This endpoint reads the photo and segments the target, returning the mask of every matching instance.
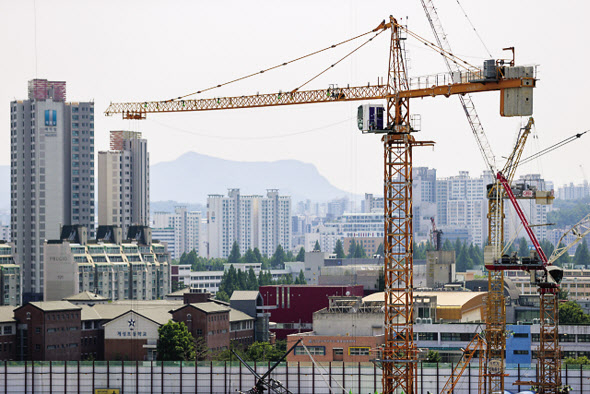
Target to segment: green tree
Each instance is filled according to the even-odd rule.
[[[261,270],[259,274],[258,282],[259,286],[264,286],[273,284],[272,275],[269,270]]]
[[[238,264],[240,261],[241,255],[239,245],[237,241],[234,241],[233,246],[232,244],[232,249],[229,256],[228,257],[228,263],[231,264]]]
[[[530,253],[528,243],[524,237],[523,237],[521,238],[520,238],[518,246],[518,256],[521,257],[528,257]]]
[[[196,361],[202,361],[206,359],[207,359],[211,352],[207,345],[206,340],[204,337],[201,336],[196,338],[194,342],[195,356]]]
[[[258,290],[258,281],[255,273],[253,267],[250,267],[247,278],[246,285],[246,289],[249,290]]]
[[[560,324],[590,324],[590,316],[584,313],[581,307],[574,301],[568,301],[559,305],[559,320]]]
[[[545,239],[540,243],[542,249],[547,257],[549,258],[552,254],[554,250],[555,249],[553,245],[549,240]]]
[[[296,257],[296,261],[300,262],[304,262],[305,258],[305,251],[304,247],[301,247]]]
[[[569,298],[569,291],[562,286],[561,286],[558,291],[558,299],[561,300],[568,300]]]
[[[333,253],[336,254],[336,258],[344,258],[346,257],[343,246],[342,241],[339,239],[338,239],[335,246]]]
[[[573,261],[575,265],[581,265],[586,266],[590,264],[590,254],[588,248],[588,246],[585,239],[583,239],[582,243],[577,246],[573,260]]]
[[[247,275],[244,271],[240,270],[236,270],[237,281],[234,290],[246,290],[247,288]]]
[[[590,359],[589,359],[585,356],[581,356],[577,358],[567,357],[563,360],[563,364],[576,365],[586,365],[590,364]]]
[[[449,239],[445,239],[442,246],[442,250],[446,251],[450,251],[453,250],[453,245]]]
[[[438,351],[429,350],[426,357],[425,362],[432,363],[440,363],[442,359]]]
[[[352,238],[349,245],[347,257],[350,258],[354,258],[354,256],[356,249],[356,241],[353,239]]]
[[[270,260],[271,266],[273,268],[282,268],[284,265],[285,260],[286,262],[286,255],[282,246],[279,244]]]
[[[161,326],[158,330],[159,337],[157,347],[157,359],[160,361],[182,361],[195,360],[195,355],[194,338],[188,330],[184,322],[177,322],[169,321],[169,322]]]
[[[225,292],[230,298],[234,290],[239,289],[240,285],[238,279],[238,275],[236,270],[232,264],[224,273],[220,283],[219,290]]]
[[[257,262],[257,260],[256,256],[251,248],[248,248],[243,257],[243,262],[247,264],[256,264]]]
[[[298,276],[295,281],[295,284],[303,285],[307,284],[303,270],[300,270],[300,272]]]
[[[354,253],[354,258],[362,258],[366,257],[366,253],[363,246],[362,242],[357,242],[356,245]]]
[[[230,301],[230,297],[229,296],[225,291],[221,290],[215,294],[215,298],[218,300],[226,302],[228,302]]]
[[[256,263],[258,263],[262,264],[264,259],[263,258],[260,251],[256,246],[253,251],[256,261]]]
[[[376,254],[383,257],[384,255],[384,247],[383,243],[380,243],[376,251]]]
[[[318,252],[322,251],[321,250],[320,244],[317,240],[314,246],[313,251]]]

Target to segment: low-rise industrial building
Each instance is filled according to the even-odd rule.
[[[329,297],[334,296],[363,296],[363,287],[359,285],[337,286],[289,285],[273,285],[271,286],[260,286],[259,291],[263,300],[264,306],[267,307],[270,314],[270,322],[275,324],[270,331],[276,334],[277,339],[284,339],[290,334],[298,333],[312,330],[313,313],[320,309],[328,307],[329,303]]]

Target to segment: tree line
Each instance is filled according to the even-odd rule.
[[[284,268],[284,263],[296,261],[304,262],[305,250],[302,246],[296,256],[290,251],[285,251],[281,245],[278,245],[272,256],[268,258],[262,255],[260,251],[257,247],[253,249],[249,248],[242,257],[239,245],[236,240],[232,245],[232,249],[227,259],[223,258],[207,258],[199,256],[194,249],[188,253],[184,252],[177,263],[181,265],[190,265],[192,271],[222,271],[224,264],[241,264],[239,263],[253,264],[260,263],[263,270],[274,269],[280,269]]]
[[[294,281],[292,275],[288,274],[274,280],[270,271],[261,270],[257,278],[254,268],[250,267],[247,273],[240,269],[236,269],[232,264],[228,270],[224,271],[218,291],[214,297],[219,300],[229,302],[234,291],[239,290],[258,290],[259,286],[289,284],[306,284],[306,280],[303,272],[301,269],[298,276]]]

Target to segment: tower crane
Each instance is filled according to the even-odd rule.
[[[488,271],[488,293],[486,303],[486,328],[485,335],[486,355],[484,359],[486,367],[483,371],[480,365],[480,372],[484,372],[484,376],[480,375],[480,386],[485,377],[488,393],[504,393],[504,357],[506,343],[505,332],[506,321],[505,316],[504,283],[504,276],[502,271]],[[489,193],[496,193],[496,198],[488,200],[488,242],[497,257],[500,254],[503,242],[504,226],[504,209],[503,198],[499,195],[500,183],[495,183]],[[493,174],[497,172],[495,157],[487,139],[484,129],[470,95],[466,94],[459,97],[463,109],[465,113],[474,136],[487,166]],[[451,54],[452,50],[435,7],[432,0],[420,0],[438,45]],[[517,164],[523,150],[517,145],[502,172],[510,171],[508,176],[511,181]],[[446,66],[450,74],[454,75],[459,69],[459,65],[448,58],[443,57]],[[518,143],[523,147],[533,122],[531,117],[529,123]],[[510,65],[514,65],[513,59]],[[514,157],[515,153],[519,157]]]
[[[406,33],[447,57],[460,61],[456,56],[430,43],[400,24],[395,18],[391,17],[366,34],[377,35],[390,30],[387,83],[374,86],[365,86],[308,90],[294,89],[288,92],[199,99],[189,99],[185,96],[163,101],[147,101],[110,104],[104,114],[109,115],[120,113],[124,119],[144,119],[148,113],[203,111],[319,103],[327,103],[384,99],[386,103],[386,118],[382,125],[365,130],[381,135],[384,146],[384,197],[385,235],[384,239],[385,313],[385,343],[380,362],[383,370],[382,384],[384,393],[394,393],[398,388],[407,394],[415,394],[417,385],[417,349],[414,343],[413,326],[413,273],[412,172],[414,147],[434,145],[432,141],[419,141],[414,138],[410,117],[410,98],[419,98],[458,95],[488,91],[501,91],[500,111],[503,116],[517,116],[521,107],[505,98],[517,96],[522,92],[532,93],[536,81],[533,73],[522,73],[523,68],[496,65],[494,61],[485,63],[483,69],[471,66],[465,62],[465,70],[457,73],[452,80],[446,75],[438,75],[414,81],[408,78],[402,33]]]

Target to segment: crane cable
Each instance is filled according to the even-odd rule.
[[[375,35],[353,50],[340,59],[335,63],[325,69],[292,91],[293,92],[298,91],[298,90],[317,78],[335,66],[350,56],[357,51],[370,42],[379,35],[386,30],[380,30],[379,32],[375,34]]]
[[[565,145],[578,139],[590,131],[589,129],[580,133],[578,133],[565,139],[528,157],[520,161],[520,164],[524,164],[536,159],[544,154],[549,153]]]
[[[480,68],[473,65],[467,61],[460,58],[452,53],[447,51],[439,46],[431,42],[414,32],[410,30],[405,26],[396,23],[397,28],[398,27],[414,38],[428,47],[441,55],[458,66],[463,68],[467,70],[472,69],[478,70]]]
[[[201,90],[197,91],[175,98],[168,100],[169,101],[180,100],[190,96],[198,94],[215,89],[237,82],[243,80],[250,78],[254,76],[259,75],[272,70],[285,66],[298,61],[337,47],[346,43],[350,42],[367,35],[372,33],[380,27],[359,35],[322,49],[313,52],[300,57],[262,70],[258,72],[249,74],[211,87]],[[381,28],[377,35],[386,30]]]
[[[493,57],[491,53],[485,44],[483,40],[479,34],[477,30],[466,13],[464,9],[460,3],[459,0],[456,0],[457,3],[463,14],[469,23],[482,45],[484,47],[490,58],[494,58]]]

